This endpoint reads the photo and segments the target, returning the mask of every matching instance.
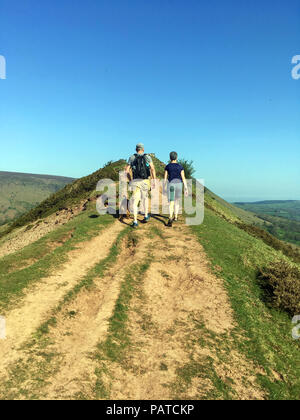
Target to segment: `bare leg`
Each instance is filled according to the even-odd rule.
[[[133,212],[134,218],[134,222],[138,223],[137,222],[138,208],[138,205],[140,201],[141,197],[141,193],[140,188],[137,188],[134,194]]]
[[[175,203],[175,220],[179,219],[178,218],[179,211],[180,205],[179,200],[176,200]]]
[[[143,202],[144,212],[144,216],[146,217],[148,216],[148,212],[149,202],[148,194],[149,193],[145,194],[142,200]]]
[[[174,212],[174,201],[170,201],[170,205],[169,209],[170,215],[170,220],[172,220]]]

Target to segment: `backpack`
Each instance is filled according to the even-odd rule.
[[[148,163],[146,161],[146,157],[145,153],[144,155],[135,154],[135,159],[132,165],[133,178],[136,179],[148,179],[150,175],[150,167]]]

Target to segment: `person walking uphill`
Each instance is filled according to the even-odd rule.
[[[134,228],[138,227],[138,221],[137,219],[139,202],[141,201],[145,212],[144,216],[143,223],[147,223],[150,218],[148,211],[148,198],[150,187],[155,188],[156,171],[151,157],[150,155],[144,153],[144,146],[141,142],[136,145],[136,153],[129,158],[128,163],[125,170],[130,179],[134,181],[133,182],[134,187],[133,196],[133,210],[134,220],[131,226]],[[152,180],[151,185],[150,184],[150,175]],[[132,172],[132,179],[131,178],[131,170]]]
[[[168,186],[169,206],[169,210],[170,216],[167,225],[168,227],[172,227],[173,221],[178,221],[178,216],[180,205],[180,201],[182,197],[182,187],[184,184],[184,190],[186,197],[188,194],[188,189],[183,166],[178,163],[177,160],[178,156],[176,152],[170,152],[170,162],[165,168],[165,174],[164,178],[165,184],[165,189],[167,186],[167,181],[169,182]]]

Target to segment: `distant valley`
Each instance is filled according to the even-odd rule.
[[[300,245],[300,200],[273,200],[271,201],[247,202],[236,202],[234,205],[244,210],[250,211],[254,213],[264,221],[263,228],[279,239],[298,245]]]

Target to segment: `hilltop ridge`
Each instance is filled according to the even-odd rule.
[[[18,227],[24,226],[26,224],[48,216],[64,208],[78,204],[83,200],[90,198],[94,193],[98,180],[106,178],[115,181],[119,180],[119,172],[125,168],[126,163],[126,159],[121,159],[114,162],[110,161],[102,168],[82,178],[73,180],[58,191],[55,192],[49,196],[31,210],[17,218],[4,232],[0,233],[0,237]],[[154,153],[151,154],[155,165],[158,177],[162,178],[163,176],[165,164],[158,159],[156,157]]]
[[[94,199],[97,195],[95,189],[99,180],[104,179],[119,180],[119,172],[125,169],[126,163],[126,159],[121,159],[117,161],[110,161],[101,168],[91,174],[81,178],[77,179],[66,185],[61,189],[48,197],[35,207],[15,220],[8,226],[0,232],[0,238],[6,235],[16,229],[54,214],[59,211],[64,211],[70,208],[77,207],[88,200]],[[295,250],[266,232],[260,229],[264,221],[253,213],[233,205],[224,200],[205,187],[205,206],[232,223],[238,224],[250,233],[278,249],[282,249],[285,254],[291,255],[300,260],[299,251]],[[157,177],[163,179],[164,173],[165,163],[158,159],[154,153],[149,153],[152,157],[156,169]],[[253,224],[256,228],[250,228]]]

